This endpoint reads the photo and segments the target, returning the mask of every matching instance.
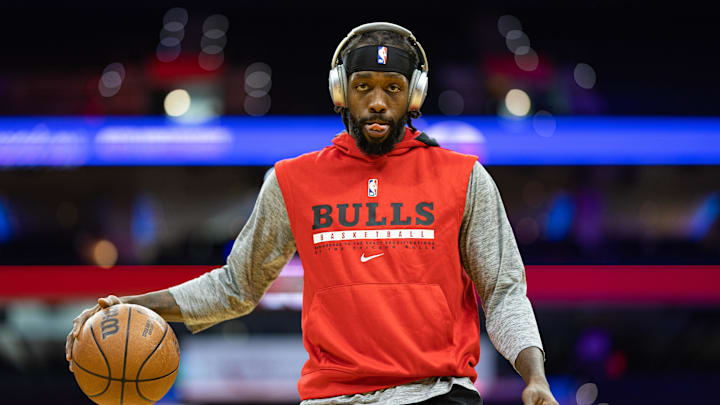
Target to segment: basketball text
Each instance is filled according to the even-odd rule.
[[[147,337],[147,336],[152,334],[154,327],[153,323],[148,319],[144,327],[142,334],[143,337]]]
[[[103,313],[101,325],[102,339],[112,335],[118,332],[118,311],[115,307],[111,307]]]

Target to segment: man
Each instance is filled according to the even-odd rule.
[[[219,322],[249,313],[297,249],[304,267],[302,330],[308,356],[298,384],[302,405],[446,403],[483,404],[474,384],[479,353],[479,328],[476,288],[482,299],[490,339],[528,384],[522,395],[524,405],[556,404],[544,374],[542,345],[532,309],[527,297],[523,265],[495,183],[475,157],[440,149],[432,138],[412,128],[411,117],[417,117],[427,89],[427,58],[410,31],[390,23],[372,23],[354,29],[337,48],[331,65],[330,88],[336,111],[341,113],[347,130],[336,136],[331,147],[279,162],[264,183],[252,215],[237,238],[225,266],[170,289],[137,296],[103,298],[75,319],[66,347],[68,361],[75,336],[86,319],[101,308],[125,302],[148,306],[169,321],[184,322],[194,334]]]

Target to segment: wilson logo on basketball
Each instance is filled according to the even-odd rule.
[[[111,306],[108,310],[103,313],[101,325],[101,331],[103,340],[107,337],[117,333],[119,329],[118,324],[118,317],[117,319],[118,312],[117,308]]]

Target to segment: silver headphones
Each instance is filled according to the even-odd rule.
[[[347,79],[345,69],[339,56],[342,50],[349,40],[355,36],[371,31],[391,31],[404,36],[418,49],[422,60],[421,70],[416,68],[413,72],[409,86],[408,111],[414,111],[418,113],[425,99],[428,87],[428,72],[429,68],[427,58],[423,49],[419,43],[410,31],[398,25],[385,22],[375,22],[361,25],[353,29],[341,42],[336,49],[331,62],[331,69],[329,73],[329,89],[332,100],[337,110],[337,107],[347,108]]]

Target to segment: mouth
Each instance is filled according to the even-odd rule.
[[[390,128],[389,124],[381,122],[371,122],[364,126],[367,134],[372,138],[376,138],[375,139],[384,137],[388,132]]]

